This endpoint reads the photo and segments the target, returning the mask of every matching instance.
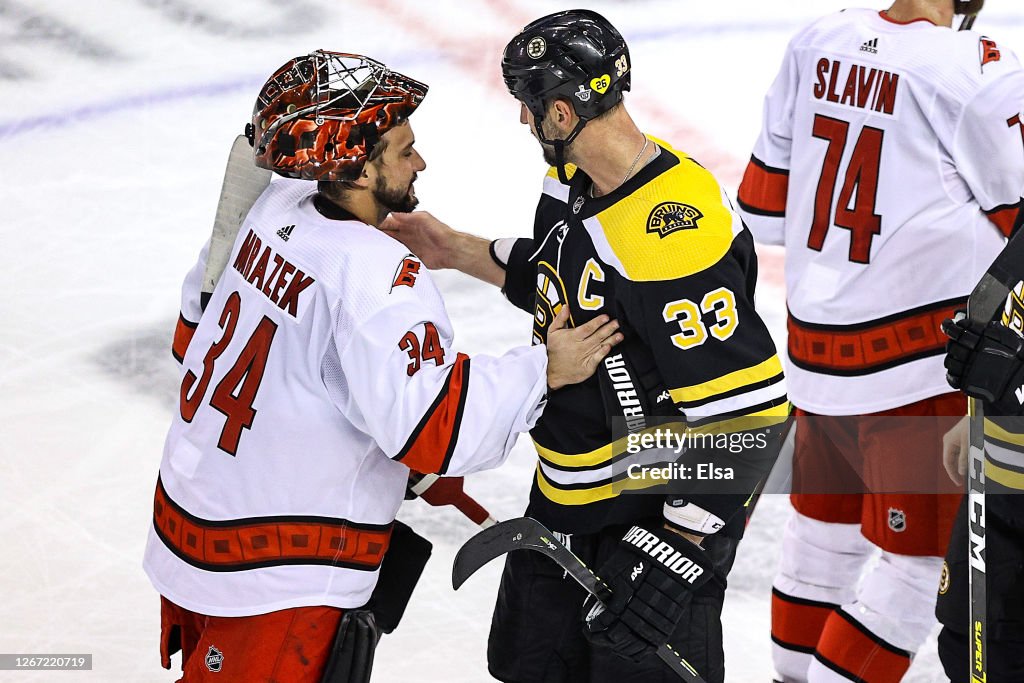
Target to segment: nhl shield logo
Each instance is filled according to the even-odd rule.
[[[657,233],[660,239],[672,233],[680,230],[697,229],[699,219],[703,218],[703,213],[691,205],[675,202],[663,202],[655,207],[649,215],[646,229],[648,233]]]
[[[888,525],[893,531],[898,533],[906,531],[907,522],[905,512],[895,508],[889,508],[889,512]]]
[[[224,658],[222,652],[215,647],[211,645],[205,657],[205,665],[209,671],[215,673],[221,671]]]

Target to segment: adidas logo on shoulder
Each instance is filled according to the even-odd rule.
[[[292,224],[284,227],[277,231],[276,235],[284,241],[287,242],[289,239],[296,225]]]
[[[860,51],[869,53],[874,54],[878,54],[878,38],[874,38],[870,40],[863,43],[860,48]]]

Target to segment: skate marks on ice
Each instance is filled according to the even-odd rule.
[[[4,53],[17,52],[27,53],[41,47],[52,48],[80,59],[98,63],[110,63],[125,58],[113,46],[100,38],[79,29],[53,15],[14,0],[0,0],[0,46],[0,80],[21,80],[37,74],[27,65],[30,60],[18,58]]]
[[[182,0],[136,0],[143,6],[156,11],[167,21],[213,36],[232,38],[261,38],[306,32],[310,26],[316,26],[324,17],[321,5],[300,0],[292,0],[286,3],[269,0],[238,2],[219,2],[216,7],[211,3]]]
[[[108,377],[127,386],[134,393],[153,399],[170,411],[177,408],[180,377],[176,363],[171,354],[171,339],[174,323],[169,321],[140,329],[126,337],[116,339],[91,356],[90,360]]]

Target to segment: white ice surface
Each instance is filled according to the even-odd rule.
[[[430,165],[417,186],[424,207],[459,227],[489,236],[528,233],[544,167],[534,142],[518,123],[518,105],[504,92],[497,61],[504,42],[529,20],[568,5],[542,0],[469,0],[356,2],[237,0],[203,3],[196,0],[0,0],[0,258],[0,291],[4,292],[0,330],[0,653],[94,653],[92,673],[0,673],[0,681],[173,681],[176,675],[158,667],[158,598],[139,568],[163,437],[176,401],[176,372],[169,351],[181,280],[209,232],[229,143],[242,128],[263,78],[288,58],[319,47],[368,53],[431,85],[430,95],[414,119],[420,149]],[[760,104],[789,37],[804,21],[846,4],[836,0],[765,2],[761,0],[595,0],[590,3],[620,27],[631,44],[635,80],[629,106],[642,128],[690,152],[716,172],[733,195],[760,123]],[[488,680],[483,653],[500,565],[488,566],[456,594],[448,581],[453,553],[475,530],[456,513],[415,502],[400,513],[436,544],[433,558],[400,630],[381,642],[374,681],[471,682]],[[769,681],[768,599],[787,502],[764,499],[734,569],[725,611],[729,682]],[[463,352],[493,352],[529,341],[529,319],[486,288],[458,275],[438,273]],[[523,440],[506,468],[471,478],[467,488],[500,518],[521,514],[534,465],[529,445]],[[1018,52],[1024,45],[1024,15],[1012,0],[990,0],[978,26]],[[763,251],[759,303],[778,340],[782,341],[781,255]],[[916,662],[908,681],[942,681],[931,644]]]

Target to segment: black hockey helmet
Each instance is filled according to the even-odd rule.
[[[983,7],[985,0],[954,0],[954,5],[955,13],[961,15],[974,15],[979,13]]]
[[[972,27],[977,14],[982,10],[985,0],[954,0],[954,13],[964,17],[960,30],[968,30]]]
[[[504,51],[502,59],[503,78],[510,93],[524,104],[534,116],[538,137],[542,143],[554,145],[560,157],[564,146],[572,142],[588,121],[611,109],[622,100],[623,92],[630,89],[631,67],[627,45],[618,30],[604,16],[590,10],[576,9],[551,14],[529,24],[509,42]],[[570,101],[580,121],[565,140],[547,140],[541,130],[546,105],[556,97]]]
[[[563,98],[571,102],[576,113],[581,119],[590,120],[610,109],[622,100],[622,92],[630,89],[630,66],[628,48],[622,36],[607,19],[595,12],[581,9],[560,12],[543,17],[526,26],[505,48],[502,60],[503,77],[511,94],[525,104],[537,119],[543,117],[546,104],[554,98]]]

